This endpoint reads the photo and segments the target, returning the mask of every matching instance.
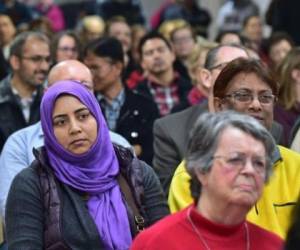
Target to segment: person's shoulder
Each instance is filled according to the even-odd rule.
[[[39,122],[36,123],[21,129],[15,132],[10,136],[15,137],[22,137],[30,134],[31,136],[31,134],[38,135],[37,133],[41,130],[41,123]]]
[[[34,161],[30,166],[23,169],[16,175],[13,181],[13,183],[15,183],[19,185],[25,185],[29,183],[34,184],[39,183],[38,178],[38,172],[37,170],[38,166],[38,162],[36,161]]]
[[[156,124],[170,124],[176,121],[182,120],[183,119],[187,119],[194,115],[198,114],[199,113],[204,112],[207,105],[205,102],[205,104],[203,103],[204,104],[195,105],[188,108],[182,111],[167,115],[167,116],[160,118],[155,121]]]
[[[274,233],[263,228],[248,221],[247,222],[247,223],[249,227],[250,235],[252,235],[252,237],[255,237],[255,241],[260,242],[267,248],[265,249],[281,249],[280,245],[281,246],[283,245],[283,241],[279,236]]]
[[[295,161],[300,164],[300,155],[299,153],[295,151],[290,149],[283,146],[278,145],[278,146],[280,153],[281,157],[283,161],[287,160],[291,160]],[[300,165],[299,166],[300,168]]]
[[[184,222],[186,213],[186,209],[180,211],[170,215],[168,215],[153,225],[146,229],[143,233],[146,236],[152,236],[152,239],[156,239],[154,238],[158,237],[158,239],[161,235],[166,234],[171,234],[176,230],[177,232],[178,226],[179,226]]]
[[[140,92],[136,89],[131,90],[127,88],[126,89],[126,100],[130,101],[137,104],[137,105],[141,103],[144,105],[156,107],[156,105],[154,101],[148,95],[143,93],[144,92]]]

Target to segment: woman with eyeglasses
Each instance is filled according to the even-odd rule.
[[[259,249],[270,250],[281,249],[282,241],[278,236],[246,220],[246,215],[259,199],[263,191],[264,183],[268,181],[272,170],[271,155],[275,148],[275,143],[270,133],[255,119],[247,116],[228,111],[215,114],[207,113],[200,116],[190,134],[186,156],[186,169],[192,177],[191,186],[191,191],[193,195],[194,203],[183,210],[164,219],[140,234],[133,243],[131,250],[150,249],[172,249],[207,250],[211,249],[218,250],[242,250]]]
[[[81,53],[81,46],[80,41],[76,34],[74,32],[70,31],[63,31],[61,32],[56,34],[53,38],[51,44],[51,55],[53,55],[53,64],[66,60],[76,60],[80,59]]]

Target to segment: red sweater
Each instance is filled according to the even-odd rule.
[[[193,250],[207,250],[203,243],[203,242],[194,230],[191,224],[187,218],[187,214],[189,207],[175,214],[169,216],[163,219],[137,236],[132,245],[130,250],[140,250],[144,249],[151,250],[180,250],[184,249]],[[191,219],[210,249],[215,250],[245,250],[246,249],[247,236],[245,224],[244,222],[234,226],[228,226],[214,223],[201,216],[192,206],[191,215]],[[283,249],[283,241],[278,236],[255,225],[249,222],[246,222],[248,226],[250,247],[251,250],[261,249],[268,250],[278,250]]]

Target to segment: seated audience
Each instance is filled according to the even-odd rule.
[[[200,104],[194,105],[180,112],[163,117],[155,121],[153,128],[154,143],[153,144],[154,150],[153,167],[159,178],[166,194],[167,195],[172,178],[177,166],[182,160],[186,151],[188,134],[199,115],[208,110],[208,104],[212,108],[213,104],[203,102]],[[246,51],[241,47],[230,45],[221,45],[210,50],[207,55],[204,67],[200,68],[198,73],[199,83],[209,89],[208,96],[212,94],[212,87],[219,73],[221,72],[222,68],[232,60],[239,57],[248,57]]]
[[[16,28],[12,20],[9,16],[4,14],[0,14],[0,47],[2,51],[4,57],[6,61],[8,61],[10,52],[10,48],[16,34]]]
[[[183,21],[182,23],[174,27],[174,29],[171,33],[170,37],[173,47],[176,58],[175,62],[174,63],[174,68],[180,75],[184,77],[188,80],[191,81],[191,79],[188,71],[189,65],[189,60],[193,55],[194,50],[196,46],[196,37],[193,32],[192,28],[187,22]]]
[[[84,46],[91,41],[95,39],[99,38],[103,36],[105,32],[105,24],[104,20],[100,17],[95,15],[89,15],[83,17],[78,26],[78,35],[82,45]]]
[[[281,145],[288,146],[291,138],[291,131],[300,115],[300,48],[293,48],[287,55],[283,60],[281,64],[278,69],[278,81],[280,86],[279,90],[278,101],[274,109],[274,119],[282,125],[284,130],[283,137],[281,141]]]
[[[293,47],[294,43],[292,39],[287,33],[281,32],[276,32],[271,35],[271,37],[266,41],[267,45],[267,53],[269,61],[269,65],[272,70],[276,73],[277,73],[277,71],[278,67],[284,59],[288,53]]]
[[[216,249],[228,249],[232,250],[253,249],[278,250],[282,248],[283,242],[278,236],[246,220],[247,213],[256,203],[261,196],[265,182],[267,182],[272,171],[271,157],[275,148],[275,142],[271,135],[258,121],[253,118],[231,112],[226,112],[217,114],[203,114],[196,122],[190,134],[186,156],[186,167],[192,178],[191,188],[193,195],[194,204],[180,212],[169,216],[163,219],[137,236],[130,250],[154,249],[159,250],[170,249],[174,250],[181,249],[195,249],[199,250]]]
[[[42,130],[40,121],[32,125],[18,131],[9,136],[4,146],[0,156],[0,215],[4,216],[5,205],[9,189],[13,179],[19,172],[30,165],[34,161],[33,148],[37,148],[44,145],[44,135]],[[83,64],[75,60],[66,60],[54,66],[50,71],[48,75],[48,87],[52,86],[56,81],[67,80],[75,80],[80,82],[92,92],[93,92],[94,87],[90,70]],[[131,146],[127,140],[121,136],[109,130],[109,134],[112,142],[127,148],[131,148]]]
[[[142,38],[139,46],[139,50],[141,57],[141,65],[146,74],[145,78],[140,82],[137,85],[135,89],[138,93],[145,95],[155,102],[159,110],[160,116],[164,116],[170,113],[173,107],[178,104],[185,101],[188,92],[191,88],[191,85],[189,81],[179,75],[173,68],[173,64],[175,60],[175,55],[170,44],[164,36],[155,32],[150,32]]]
[[[45,92],[41,105],[41,122],[45,140],[45,146],[35,151],[36,161],[29,167],[20,172],[15,178],[10,189],[6,207],[5,220],[8,249],[123,249],[128,249],[137,232],[159,220],[166,215],[168,211],[159,182],[151,167],[136,159],[131,152],[119,146],[113,146],[110,140],[107,126],[95,96],[83,85],[75,81],[62,81],[56,83]]]
[[[99,13],[103,18],[106,21],[115,16],[123,16],[127,20],[130,25],[139,24],[145,24],[145,19],[143,10],[142,5],[143,7],[142,1],[138,0],[128,0],[124,1],[116,0],[106,0],[102,1],[98,1],[100,2],[99,7]]]
[[[251,0],[232,0],[224,2],[224,3],[220,8],[217,15],[216,22],[219,32],[221,31],[225,31],[229,30],[237,32],[240,32],[242,29],[243,23],[246,18],[251,15],[258,15],[259,13],[259,9],[257,5]]]
[[[132,31],[127,21],[124,17],[120,16],[116,16],[109,19],[106,23],[106,36],[111,37],[113,37],[120,41],[122,45],[124,54],[124,68],[122,73],[122,77],[125,81],[129,76],[131,72],[135,70],[135,64],[132,59],[131,57],[132,35]]]
[[[273,119],[273,112],[274,104],[278,90],[277,84],[271,76],[265,65],[255,60],[251,60],[242,58],[238,58],[227,65],[219,75],[213,88],[214,102],[215,111],[233,110],[246,114],[255,118],[263,124],[267,129],[271,130]],[[271,158],[273,165],[273,174],[265,187],[261,198],[255,204],[248,214],[247,219],[253,223],[275,233],[279,236],[284,239],[290,224],[290,219],[291,213],[300,194],[300,155],[282,146],[277,146],[273,153]],[[191,177],[187,173],[186,167],[183,161],[176,170],[171,183],[169,195],[169,204],[171,211],[175,212],[190,205],[193,201],[189,186]]]
[[[99,102],[108,126],[110,130],[120,134],[126,138],[134,148],[136,155],[141,159],[151,165],[153,154],[153,142],[152,129],[154,121],[159,116],[156,104],[150,99],[140,94],[125,87],[122,80],[122,72],[124,68],[124,54],[121,42],[115,38],[109,37],[96,40],[87,45],[84,52],[84,62],[89,68],[93,75],[93,81],[95,85],[95,93],[96,97]]]
[[[9,61],[12,69],[10,74],[0,82],[0,111],[1,115],[0,130],[0,151],[9,135],[16,131],[32,124],[38,121],[40,116],[39,107],[43,90],[43,84],[46,79],[50,64],[50,44],[49,40],[44,34],[37,32],[25,32],[18,35],[14,40],[11,47]]]
[[[54,36],[51,43],[51,53],[53,57],[53,63],[55,64],[65,60],[75,60],[80,59],[81,53],[81,45],[79,39],[75,33],[71,31],[62,31]]]
[[[40,15],[47,17],[50,22],[52,31],[54,32],[58,32],[64,29],[65,28],[65,24],[64,15],[59,5],[55,4],[54,1],[55,0],[41,0],[36,6],[36,8]]]
[[[176,0],[174,1],[169,1],[164,7],[161,11],[159,15],[159,24],[167,20],[182,19],[188,22],[193,28],[196,34],[207,38],[209,25],[211,22],[211,16],[209,12],[205,9],[201,7],[197,0]]]
[[[219,32],[219,33],[216,38],[215,41],[220,44],[234,44],[241,45],[242,42],[239,33],[234,31],[229,31],[229,30],[227,31],[223,31]]]
[[[263,38],[263,29],[261,17],[258,15],[251,15],[246,18],[243,23],[243,27],[241,32],[242,36],[243,36],[248,39],[249,47],[253,49],[254,51],[259,52],[260,52],[262,40]]]

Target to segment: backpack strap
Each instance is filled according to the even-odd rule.
[[[143,217],[140,213],[135,201],[131,190],[129,185],[127,181],[122,174],[119,174],[117,177],[118,182],[121,190],[124,196],[127,203],[132,210],[134,219],[135,226],[134,231],[135,229],[134,235],[138,234],[140,232],[145,229],[145,221]]]

